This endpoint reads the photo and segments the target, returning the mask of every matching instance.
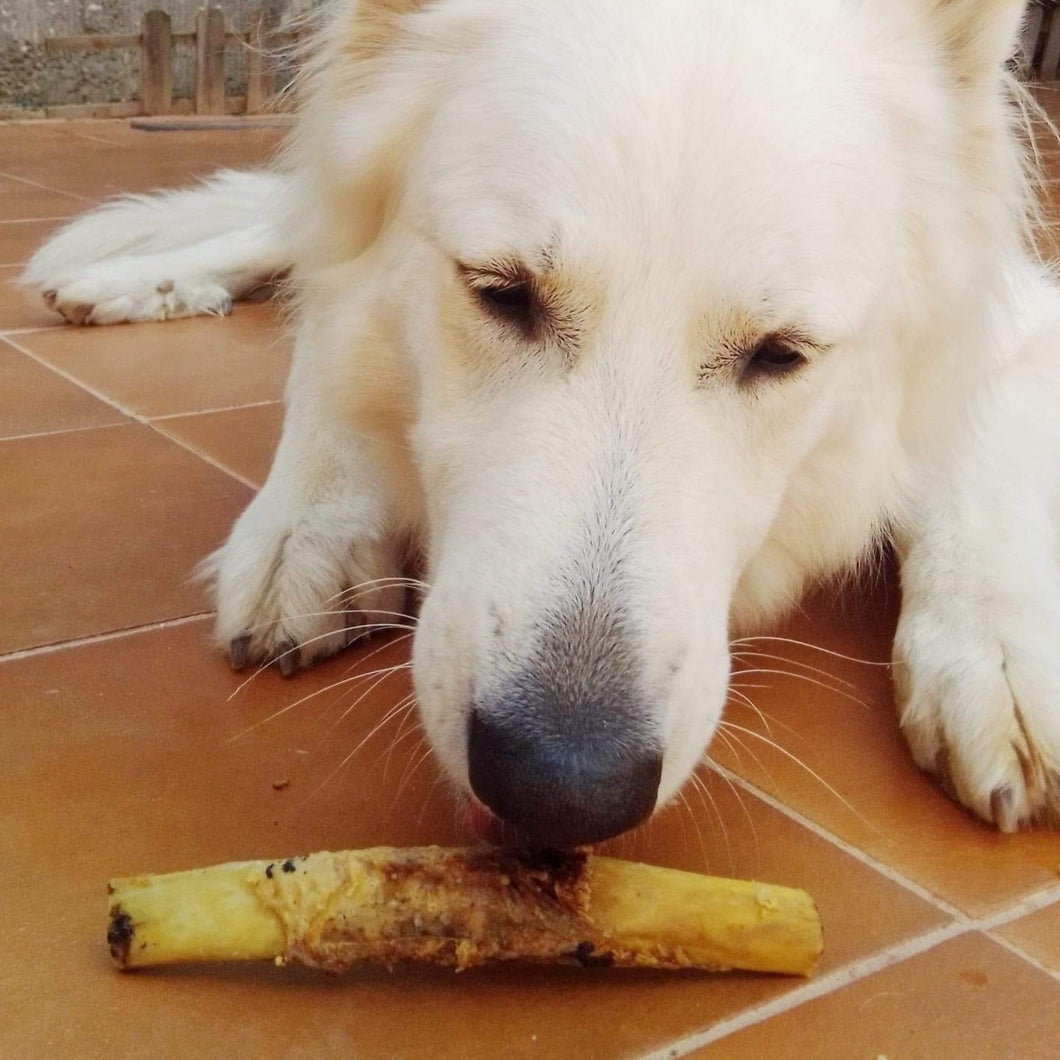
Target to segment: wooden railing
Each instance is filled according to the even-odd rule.
[[[259,114],[272,107],[277,87],[275,66],[271,58],[278,45],[289,45],[297,39],[296,32],[280,32],[270,20],[268,5],[241,33],[228,26],[222,11],[214,6],[199,9],[193,31],[174,33],[168,12],[153,9],[143,16],[140,35],[84,35],[46,38],[45,50],[52,53],[136,48],[140,55],[140,99],[121,103],[79,104],[46,108],[49,115],[62,116],[126,117],[144,115],[194,114],[198,115]],[[173,55],[176,47],[194,48],[194,88],[192,98],[176,98],[173,93]],[[245,96],[226,96],[225,55],[230,46],[244,51],[246,86]]]
[[[220,8],[208,7],[199,10],[193,30],[174,33],[169,14],[159,9],[144,14],[140,35],[86,35],[47,38],[44,45],[48,52],[95,51],[123,48],[140,50],[141,83],[139,100],[121,103],[79,104],[45,108],[48,115],[67,116],[125,117],[143,115],[194,114],[198,115],[257,114],[272,109],[277,87],[275,67],[270,58],[278,45],[288,45],[297,39],[296,32],[280,32],[271,20],[274,5],[265,5],[241,33],[228,26]],[[1060,0],[1032,0],[1028,7],[1020,64],[1020,74],[1028,80],[1053,81],[1060,79]],[[173,97],[173,54],[176,47],[194,47],[194,92],[191,98]],[[225,96],[225,53],[231,47],[244,51],[247,90],[244,96]]]
[[[1049,82],[1060,79],[1060,4],[1055,0],[1033,0],[1028,4],[1021,47],[1020,73],[1025,79]]]

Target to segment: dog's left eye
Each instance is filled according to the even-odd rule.
[[[793,372],[806,363],[806,358],[796,349],[780,337],[770,336],[763,340],[749,355],[744,365],[743,374],[746,379],[764,376],[781,376]]]

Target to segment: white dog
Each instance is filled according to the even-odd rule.
[[[853,565],[884,538],[902,557],[903,609],[895,652],[902,725],[919,765],[939,775],[964,805],[1005,830],[1060,814],[1060,289],[1028,248],[1031,202],[1007,60],[1019,32],[1022,0],[347,0],[335,4],[307,79],[300,121],[284,164],[271,174],[224,174],[200,189],[116,202],[74,223],[38,252],[27,276],[68,319],[95,324],[220,312],[265,275],[293,268],[299,326],[283,436],[269,479],[215,558],[219,634],[237,664],[276,657],[299,644],[302,665],[345,646],[358,624],[403,608],[399,575],[411,547],[424,549],[431,579],[414,644],[415,684],[428,737],[452,779],[537,841],[589,843],[630,828],[677,793],[712,738],[727,693],[730,636],[779,614],[814,580]]]

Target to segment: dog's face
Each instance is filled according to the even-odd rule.
[[[888,82],[887,58],[865,75],[882,17],[854,4],[572,4],[528,3],[493,25],[445,84],[407,177],[390,241],[406,348],[419,382],[413,442],[425,494],[432,589],[423,607],[415,648],[417,690],[428,735],[451,777],[533,838],[564,844],[599,840],[633,826],[673,795],[702,758],[726,699],[732,612],[766,610],[797,590],[813,569],[849,559],[868,538],[886,491],[902,395],[894,327],[924,238],[906,204],[910,155],[922,130],[904,128],[900,98],[920,74]],[[827,510],[847,504],[854,511],[845,524]]]

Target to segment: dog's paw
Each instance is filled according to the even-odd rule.
[[[228,315],[232,310],[232,298],[225,288],[207,279],[191,280],[175,280],[164,277],[153,280],[110,265],[88,267],[81,275],[65,277],[42,292],[46,304],[75,325],[103,325],[123,323],[161,321],[203,315]]]
[[[904,608],[895,643],[895,677],[901,725],[917,764],[938,778],[949,793],[974,813],[1008,833],[1033,822],[1060,823],[1060,632],[1032,601],[1010,601],[968,606],[960,599],[941,599]]]
[[[274,662],[285,676],[329,655],[378,630],[407,625],[405,581],[401,576],[405,550],[393,539],[356,529],[356,520],[339,505],[326,503],[295,510],[287,509],[263,491],[237,522],[226,544],[203,564],[203,574],[213,579],[217,610],[216,639],[229,653],[232,666],[238,670],[252,663]]]

